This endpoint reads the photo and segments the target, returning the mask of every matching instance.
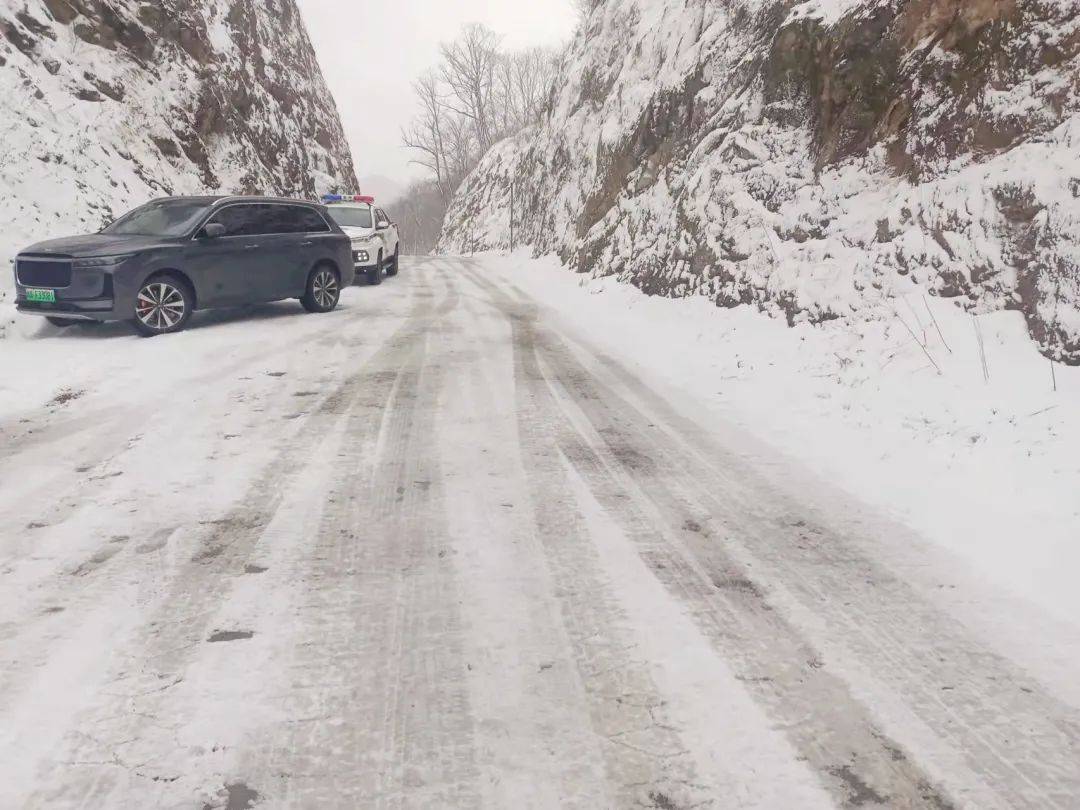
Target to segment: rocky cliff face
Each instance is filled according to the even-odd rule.
[[[889,316],[899,299],[912,293],[948,296],[971,310],[1011,308],[1023,311],[1033,336],[1046,354],[1080,364],[1080,6],[1071,0],[606,0],[598,4],[572,46],[547,117],[541,126],[495,148],[464,186],[445,226],[443,249],[472,250],[506,246],[511,183],[519,199],[517,238],[541,252],[555,252],[581,272],[618,275],[652,294],[709,296],[722,306],[750,304],[795,321]]]
[[[104,219],[156,196],[199,192],[259,192],[309,197],[337,186],[356,187],[353,165],[334,103],[325,83],[294,0],[0,0],[0,224],[0,254],[10,253],[31,239],[99,226]]]

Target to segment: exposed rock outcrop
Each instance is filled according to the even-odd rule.
[[[519,205],[516,235],[539,252],[555,252],[581,272],[618,275],[652,294],[709,296],[722,306],[753,305],[795,321],[888,315],[898,294],[927,291],[973,309],[1013,308],[1021,310],[1044,353],[1080,364],[1080,6],[1071,0],[722,0],[603,0],[584,24],[567,58],[547,116],[539,126],[495,147],[463,187],[446,222],[442,247],[455,251],[507,246],[510,184],[515,184]]]
[[[5,244],[90,226],[157,195],[202,192],[254,192],[311,196],[338,186],[356,186],[352,160],[332,97],[326,86],[295,0],[167,0],[152,3],[133,0],[13,0],[0,8],[0,142],[0,220],[6,224]]]

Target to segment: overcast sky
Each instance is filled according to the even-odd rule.
[[[336,99],[350,143],[359,176],[381,174],[398,181],[421,174],[420,168],[409,165],[409,153],[400,146],[400,128],[412,118],[416,107],[410,82],[438,62],[438,43],[452,39],[465,23],[481,22],[499,33],[508,47],[567,42],[576,23],[570,0],[298,0],[327,80]]]

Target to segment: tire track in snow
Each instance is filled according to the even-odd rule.
[[[574,362],[567,351],[536,322],[536,307],[515,303],[488,282],[470,273],[470,277],[486,288],[514,325],[516,345],[522,346],[522,378],[536,399],[547,400],[548,424],[554,442],[667,589],[689,606],[703,631],[777,720],[788,727],[788,735],[841,805],[847,806],[882,805],[939,809],[952,805],[911,762],[894,757],[895,750],[840,679],[816,666],[817,653],[767,604],[758,585],[746,576],[719,573],[713,581],[669,540],[669,528],[654,521],[628,475],[612,474],[612,468],[650,477],[650,497],[663,485],[648,447],[639,449],[632,440],[605,450],[595,431],[618,430],[617,439],[625,438],[617,424],[626,418],[614,393],[594,388],[588,371]],[[601,421],[591,432],[567,411],[567,402],[585,411],[587,421]],[[649,430],[649,423],[634,428]]]
[[[652,677],[650,660],[640,652],[626,616],[611,593],[582,515],[573,507],[575,496],[567,477],[557,439],[561,420],[557,414],[546,381],[537,364],[531,334],[518,313],[508,313],[513,325],[514,373],[518,388],[519,436],[532,498],[533,520],[559,592],[563,620],[586,696],[593,730],[606,744],[602,752],[608,781],[617,807],[660,807],[681,808],[717,806],[708,786],[701,784],[693,758],[666,714],[664,696]]]
[[[664,402],[622,370],[620,382],[652,405],[647,415],[586,371],[579,401],[596,431],[594,445],[606,451],[609,469],[618,469],[656,511],[654,519],[672,531],[682,524],[682,543],[707,573],[720,567],[730,588],[746,583],[763,585],[762,598],[795,618],[814,613],[818,632],[811,633],[793,618],[794,630],[819,648],[817,667],[839,663],[846,679],[861,669],[860,700],[883,714],[907,714],[906,723],[925,728],[913,749],[921,755],[919,765],[947,786],[958,802],[990,807],[1071,808],[1080,794],[1080,713],[1051,695],[1015,665],[971,639],[960,623],[918,597],[911,585],[865,555],[849,537],[828,527],[828,519],[766,484],[738,459],[722,452],[696,429],[683,438],[676,429],[659,436],[648,424],[686,426]],[[618,458],[626,447],[656,460],[658,473],[651,476]],[[895,738],[887,743],[888,753],[900,762],[909,756]],[[564,344],[556,348],[578,373],[585,370]],[[713,558],[718,545],[709,535],[725,536],[728,557]],[[709,457],[710,450],[734,469],[719,468]],[[693,530],[686,530],[686,514],[701,517]],[[606,410],[601,404],[620,403]]]
[[[171,388],[163,393],[156,393],[134,405],[96,404],[83,400],[68,408],[41,415],[41,408],[7,413],[0,425],[0,510],[8,514],[21,505],[34,505],[32,514],[13,513],[16,524],[38,519],[50,525],[69,519],[77,512],[79,504],[97,498],[105,487],[89,471],[100,469],[123,457],[157,414],[175,405],[178,390]],[[288,330],[278,330],[273,341],[242,345],[241,350],[214,356],[212,368],[181,381],[190,391],[212,386],[294,349],[299,340],[318,347],[355,346],[364,340],[366,329],[364,318],[351,318],[345,310],[315,319],[306,316],[307,323],[300,323],[300,336]],[[29,464],[23,453],[30,456],[29,462],[39,470],[34,491],[18,487],[18,501],[5,502],[3,484],[8,476],[17,475]],[[51,462],[65,460],[88,472],[75,488],[64,491],[62,499],[56,496],[57,481],[70,472],[57,462],[44,467],[34,456],[39,453]],[[242,321],[251,315],[237,316],[232,309],[203,313],[205,323],[195,328],[196,332],[232,321]],[[168,362],[168,340],[150,344],[161,351]],[[138,356],[140,362],[163,362],[145,351]],[[13,560],[24,554],[26,543],[22,543],[9,555]],[[277,314],[286,304],[256,307]],[[116,342],[100,336],[100,341],[114,347]],[[305,319],[301,312],[286,319]],[[331,318],[335,328],[325,329]],[[79,439],[85,439],[85,446],[78,446]],[[0,545],[0,553],[9,550]],[[137,341],[140,348],[146,341]]]
[[[430,445],[443,384],[444,360],[436,337],[459,300],[452,279],[449,296],[431,318],[419,324],[383,373],[395,379],[387,401],[370,404],[349,421],[341,464],[346,473],[323,519],[309,568],[300,575],[306,585],[297,610],[298,639],[282,682],[288,689],[274,700],[283,706],[288,719],[260,734],[273,744],[254,746],[241,770],[261,775],[268,801],[279,807],[477,807],[470,708],[462,656],[457,583],[445,554],[442,479]]]
[[[1080,728],[1075,711],[1049,695],[1005,660],[969,640],[959,625],[919,599],[910,587],[859,553],[847,540],[807,521],[805,508],[761,482],[742,462],[715,448],[699,429],[690,429],[666,404],[622,369],[619,381],[651,404],[648,415],[597,378],[557,336],[541,328],[537,347],[573,428],[562,439],[564,451],[670,589],[695,608],[704,629],[730,660],[741,661],[748,687],[772,712],[791,724],[790,732],[840,800],[849,804],[940,808],[952,803],[908,753],[885,733],[861,701],[892,709],[897,701],[886,693],[856,696],[842,678],[828,673],[831,664],[775,606],[777,592],[790,591],[844,641],[835,652],[858,655],[861,664],[900,697],[902,706],[933,731],[923,747],[936,752],[925,764],[951,783],[959,800],[983,807],[1069,807],[1080,792]],[[502,307],[533,326],[536,309],[517,306],[480,278]],[[723,546],[704,535],[718,523],[728,538]],[[943,741],[952,746],[950,766],[937,767]],[[806,711],[807,704],[837,707],[824,716]],[[716,457],[735,468],[730,472],[715,466]],[[771,649],[755,649],[763,638],[772,639]],[[785,614],[799,608],[788,601]]]
[[[152,608],[130,649],[119,654],[106,701],[69,719],[71,728],[60,754],[40,765],[47,775],[40,782],[51,786],[29,800],[28,807],[102,807],[127,794],[139,780],[154,781],[154,776],[144,777],[170,734],[174,731],[165,721],[158,727],[146,720],[163,717],[174,726],[179,722],[158,708],[168,701],[168,693],[183,683],[185,670],[196,664],[220,605],[228,598],[232,578],[243,572],[245,562],[281,505],[291,480],[303,472],[314,438],[331,432],[346,418],[358,396],[381,396],[386,402],[394,388],[397,377],[371,371],[371,367],[394,367],[403,342],[413,341],[434,308],[430,296],[419,296],[406,321],[363,367],[343,381],[316,406],[278,458],[254,482],[236,507],[198,536],[194,555],[179,567],[152,602]],[[32,698],[34,684],[20,677],[19,688],[5,689],[0,698],[0,711],[20,700],[24,706],[45,698]],[[153,581],[152,562],[135,560],[140,579]],[[132,576],[130,568],[110,571],[109,579]],[[140,748],[152,752],[145,760],[139,756]],[[129,710],[118,714],[118,706],[127,706]],[[321,511],[322,503],[311,506]]]
[[[154,533],[145,526],[146,504],[156,502],[164,487],[182,485],[166,466],[164,479],[146,476],[138,463],[162,436],[182,420],[180,430],[186,438],[188,422],[198,426],[200,417],[222,406],[220,400],[187,402],[186,391],[228,391],[231,398],[224,404],[224,418],[245,412],[252,400],[241,395],[246,386],[235,377],[277,357],[294,360],[298,343],[313,350],[337,348],[348,353],[359,347],[368,328],[364,319],[330,315],[300,323],[305,331],[299,338],[282,329],[274,341],[243,344],[238,352],[216,356],[193,377],[181,377],[167,393],[153,392],[133,406],[98,405],[82,400],[69,406],[79,411],[44,416],[44,424],[35,425],[32,443],[18,452],[0,436],[8,453],[0,461],[0,510],[12,529],[0,536],[0,582],[19,582],[24,591],[48,596],[68,586],[55,587],[85,561],[112,550],[113,538]],[[41,605],[29,598],[6,609],[0,622],[0,644],[41,615]],[[259,407],[282,408],[292,401],[276,379],[272,388],[255,386]],[[237,446],[236,435],[215,439],[211,459]],[[288,442],[296,426],[290,424],[288,430],[266,438],[276,442]],[[308,335],[309,324],[321,323],[324,331]],[[98,536],[97,548],[87,548],[83,539]],[[61,454],[52,445],[61,439],[66,443]],[[154,344],[168,353],[168,340]],[[72,533],[81,537],[79,543],[72,544]],[[84,559],[70,559],[79,552]]]
[[[606,743],[593,733],[586,695],[575,661],[558,594],[566,586],[552,574],[541,540],[537,536],[520,443],[510,328],[502,314],[490,306],[488,296],[469,283],[457,321],[465,326],[449,351],[446,394],[437,433],[448,504],[448,538],[458,579],[463,584],[462,611],[480,778],[480,808],[524,807],[569,810],[616,807],[606,778],[602,752]]]

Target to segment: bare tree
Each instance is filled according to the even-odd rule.
[[[413,86],[419,102],[419,113],[410,125],[402,130],[403,144],[415,152],[413,162],[429,171],[431,182],[410,187],[403,204],[424,211],[423,225],[417,225],[421,232],[431,222],[430,196],[434,188],[441,200],[443,214],[458,187],[494,143],[517,132],[538,120],[542,114],[556,76],[560,59],[560,51],[538,48],[515,52],[500,51],[498,35],[481,25],[465,26],[458,38],[440,47],[442,62],[438,68],[421,77]],[[438,236],[414,241],[409,248],[417,251],[428,244],[433,247]],[[408,195],[419,195],[423,201],[412,201]]]
[[[417,153],[413,162],[428,169],[434,177],[436,186],[448,202],[454,188],[447,160],[444,133],[447,113],[441,96],[438,78],[434,72],[429,72],[413,83],[413,87],[420,102],[421,112],[408,128],[402,130],[402,138],[405,145]]]
[[[543,48],[533,48],[510,55],[515,103],[517,107],[520,127],[527,126],[540,119],[548,93],[556,78],[560,60],[559,51]]]
[[[483,151],[478,149],[478,144],[471,120],[462,116],[451,116],[448,120],[446,135],[446,156],[450,177],[454,190],[471,170],[478,161]]]
[[[493,100],[497,126],[496,141],[504,134],[512,132],[520,127],[519,110],[516,100],[516,91],[514,77],[514,56],[507,54],[500,54],[495,67],[494,77]]]
[[[494,124],[494,100],[495,72],[499,59],[499,37],[491,30],[480,24],[470,24],[464,28],[461,35],[451,43],[444,43],[439,50],[442,58],[441,76],[450,92],[445,104],[454,112],[470,120],[475,128],[476,137],[482,150],[486,150],[494,143],[496,131]]]
[[[409,253],[416,255],[430,253],[436,246],[441,233],[443,221],[447,208],[447,203],[440,190],[433,181],[414,181],[409,185],[400,201],[396,204],[403,240]]]

